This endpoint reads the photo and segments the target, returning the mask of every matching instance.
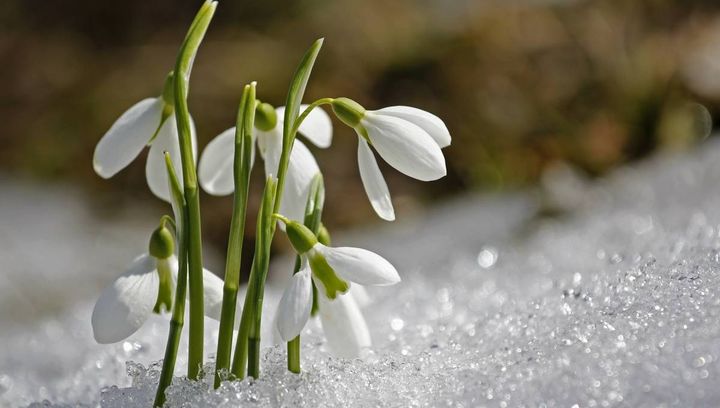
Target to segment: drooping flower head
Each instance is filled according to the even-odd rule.
[[[211,141],[204,150],[200,159],[198,173],[200,183],[204,190],[213,195],[228,195],[234,191],[233,167],[235,144],[235,126],[223,132]],[[312,178],[320,171],[317,163],[311,152],[301,141],[296,139],[291,152],[288,167],[281,206],[281,212],[294,219],[302,218]],[[274,108],[266,103],[257,103],[253,136],[264,162],[265,176],[277,176],[282,147],[282,139],[284,107]],[[330,146],[332,139],[332,123],[327,113],[321,109],[317,108],[312,110],[299,127],[298,131],[317,147],[326,148]],[[305,109],[308,105],[302,105],[300,109]]]
[[[170,196],[163,152],[167,151],[173,160],[177,173],[181,174],[181,162],[177,128],[174,111],[172,89],[172,72],[166,80],[163,93],[160,97],[147,98],[135,104],[120,116],[100,140],[96,146],[93,159],[93,166],[96,173],[106,179],[113,176],[126,167],[138,156],[145,146],[150,146],[146,166],[146,177],[149,188],[157,197],[169,202]],[[191,136],[194,156],[196,156],[196,138],[194,126],[191,120]]]
[[[172,310],[175,286],[178,273],[178,261],[174,253],[174,242],[171,232],[162,224],[151,236],[148,252],[137,257],[119,277],[103,290],[94,307],[91,318],[94,337],[98,343],[107,344],[122,341],[137,331],[144,323],[153,311],[158,314]],[[206,316],[219,320],[222,300],[222,280],[209,271],[203,269],[204,301]]]
[[[290,284],[283,294],[277,311],[276,326],[283,341],[290,341],[300,333],[311,315],[313,300],[312,283],[317,287],[317,298],[318,310],[330,349],[337,355],[343,357],[356,357],[361,349],[370,346],[370,335],[356,299],[349,291],[351,286],[355,284],[377,286],[391,285],[400,282],[400,278],[394,266],[381,256],[365,249],[350,247],[334,247],[323,245],[307,227],[283,217],[279,217],[286,225],[287,236],[296,251],[303,260],[303,266],[299,272],[294,275]]]
[[[355,130],[358,135],[358,164],[363,185],[373,208],[381,218],[391,221],[395,218],[394,210],[387,185],[370,147],[371,145],[387,163],[407,176],[423,181],[430,181],[438,179],[446,175],[446,163],[441,149],[450,145],[451,137],[447,128],[440,118],[423,110],[406,106],[394,106],[372,111],[366,109],[356,102],[347,98],[337,98],[332,101],[333,111],[341,121]]]

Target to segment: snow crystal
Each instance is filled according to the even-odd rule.
[[[720,406],[720,341],[720,188],[720,144],[712,139],[696,151],[682,155],[657,157],[634,168],[625,168],[591,186],[584,184],[572,211],[552,218],[530,217],[537,209],[533,194],[463,200],[433,210],[424,221],[408,222],[337,237],[337,243],[363,246],[386,255],[398,266],[404,281],[395,287],[368,288],[374,301],[364,309],[375,345],[360,360],[342,360],[328,355],[318,322],[312,322],[302,335],[302,375],[286,372],[284,345],[264,347],[261,379],[225,383],[213,391],[208,379],[196,383],[178,377],[167,393],[169,407],[293,406],[473,406],[503,407]],[[18,326],[0,334],[0,404],[20,405],[45,399],[61,404],[113,407],[148,406],[153,395],[168,324],[158,316],[125,343],[103,347],[92,344],[87,319],[93,301],[85,300],[59,319],[48,319],[29,326]],[[279,288],[276,284],[266,302],[271,315]],[[208,333],[208,348],[214,348],[214,333]],[[285,265],[278,262],[274,271],[281,274]],[[212,358],[205,371],[212,373]]]

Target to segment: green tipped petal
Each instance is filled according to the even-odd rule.
[[[167,259],[157,259],[157,270],[159,277],[159,283],[157,300],[153,309],[154,313],[159,314],[164,311],[168,312],[172,310],[173,296],[174,291],[172,273]]]
[[[346,293],[349,289],[349,283],[338,276],[329,264],[323,255],[314,251],[307,257],[310,264],[315,281],[318,285],[318,291],[324,292],[325,296],[330,299],[335,299],[339,294]]]

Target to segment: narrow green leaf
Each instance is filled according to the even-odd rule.
[[[306,52],[297,69],[291,82],[286,102],[286,107],[284,115],[284,129],[283,138],[285,145],[289,145],[290,139],[295,135],[291,135],[290,129],[292,129],[295,121],[299,115],[299,110],[305,91],[310,76],[316,59],[322,46],[324,39],[320,38],[314,42]]]
[[[243,242],[245,231],[246,216],[251,166],[251,155],[253,147],[252,132],[252,125],[254,121],[256,100],[255,95],[255,83],[245,86],[239,107],[236,123],[234,169],[234,178],[235,186],[233,210],[227,251],[223,297],[216,356],[216,371],[214,384],[215,388],[219,387],[222,379],[222,372],[230,368],[230,359],[232,351],[232,341],[235,318]]]
[[[174,108],[179,140],[187,215],[188,255],[189,273],[189,331],[188,354],[188,378],[197,379],[202,365],[204,353],[204,305],[202,248],[200,206],[196,170],[191,141],[192,135],[191,119],[187,101],[190,74],[198,50],[213,16],[217,5],[216,1],[205,1],[196,16],[179,51],[174,71]]]

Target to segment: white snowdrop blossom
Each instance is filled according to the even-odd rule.
[[[223,132],[211,141],[204,150],[200,159],[198,173],[200,183],[204,190],[213,195],[228,195],[234,191],[233,171],[235,143],[235,126]],[[293,219],[299,219],[303,217],[311,182],[314,176],[320,172],[317,162],[308,148],[300,141],[296,139],[291,152],[286,176],[281,209],[282,213]],[[264,162],[265,175],[277,176],[280,157],[282,150],[282,138],[284,107],[275,108],[271,120],[263,120],[265,131],[260,128],[261,110],[257,113],[253,136]],[[329,115],[320,108],[314,108],[301,124],[297,130],[318,148],[328,148],[332,140],[332,124]],[[309,105],[301,105],[301,112]],[[253,160],[255,154],[253,149]]]
[[[358,155],[358,165],[364,188],[373,208],[381,218],[390,221],[395,219],[394,209],[386,182],[379,168],[370,146],[390,165],[407,176],[423,181],[430,181],[438,179],[446,175],[447,171],[444,157],[441,149],[451,144],[451,137],[445,124],[440,118],[423,110],[406,106],[394,106],[372,111],[367,110],[352,100],[345,98],[337,98],[332,101],[333,110],[339,119],[354,129],[359,136]]]
[[[102,345],[122,341],[137,331],[148,318],[152,311],[158,313],[171,310],[178,270],[178,261],[174,254],[167,258],[157,258],[149,254],[142,254],[135,259],[122,274],[103,290],[94,307],[91,320],[95,340]],[[222,301],[223,281],[208,270],[203,270],[204,298],[205,315],[219,321]]]
[[[369,331],[360,310],[359,301],[366,301],[364,290],[357,291],[357,296],[349,292],[351,283],[362,285],[382,286],[396,284],[401,280],[397,271],[392,264],[379,255],[365,249],[350,247],[330,247],[319,243],[307,228],[295,222],[289,222],[286,226],[290,241],[303,259],[303,268],[293,276],[279,303],[276,318],[276,327],[282,340],[289,341],[299,335],[310,317],[313,303],[313,281],[317,289],[317,299],[318,311],[324,332],[328,341],[328,347],[336,356],[348,358],[357,356],[362,349],[371,346]]]
[[[177,174],[182,174],[180,151],[177,126],[172,106],[167,103],[163,97],[146,98],[135,104],[120,116],[100,140],[96,146],[94,153],[93,166],[96,173],[106,179],[111,177],[126,167],[138,156],[145,146],[150,146],[146,164],[146,177],[148,185],[153,194],[165,201],[171,201],[163,152],[167,151],[171,156]],[[197,156],[196,147],[196,137],[194,125],[191,119],[191,140],[194,158]],[[180,182],[182,188],[182,178]]]

